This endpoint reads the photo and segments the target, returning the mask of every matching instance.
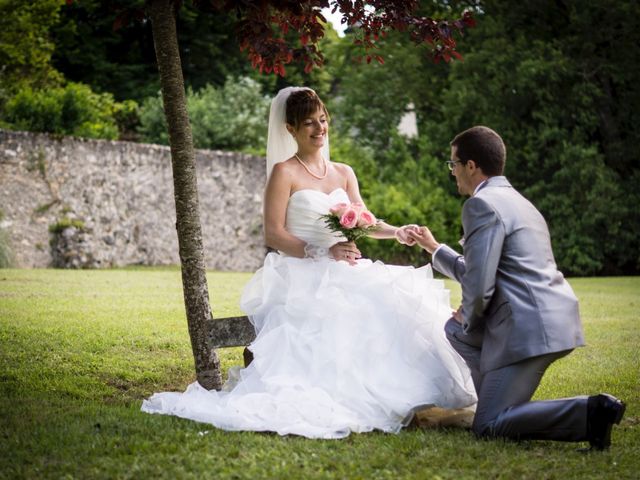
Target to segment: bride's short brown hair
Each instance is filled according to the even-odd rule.
[[[323,111],[328,121],[329,117],[328,110],[322,101],[314,91],[309,89],[292,92],[287,99],[286,104],[286,123],[297,129],[304,120],[319,110]]]

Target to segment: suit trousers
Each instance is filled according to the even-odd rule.
[[[541,401],[530,401],[550,363],[568,354],[571,350],[551,353],[530,358],[493,370],[482,373],[480,369],[480,361],[482,341],[482,333],[474,332],[465,334],[459,322],[452,318],[446,323],[445,330],[447,337],[454,348],[466,362],[470,369],[478,398],[478,402],[472,429],[478,437],[498,437],[516,440],[536,439],[540,440],[581,441],[587,440],[587,396]]]

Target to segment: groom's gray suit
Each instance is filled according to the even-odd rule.
[[[544,372],[551,363],[584,343],[577,300],[571,288],[557,268],[553,256],[548,229],[545,220],[536,208],[512,187],[504,176],[490,177],[463,206],[462,221],[464,230],[463,257],[444,244],[433,254],[433,267],[462,284],[462,324],[452,318],[447,324],[446,332],[451,343],[469,365],[478,395],[478,403],[473,429],[477,435],[522,439],[585,440],[587,431],[587,397],[530,402]]]

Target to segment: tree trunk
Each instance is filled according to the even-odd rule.
[[[183,78],[176,31],[175,10],[172,0],[148,0],[147,11],[151,20],[153,36],[160,77],[164,108],[168,129],[172,164],[176,210],[176,225],[181,265],[184,299],[198,382],[206,389],[220,389],[222,384],[218,358],[214,349],[209,348],[205,330],[205,326],[212,317],[208,293],[199,208],[195,158],[191,129],[188,116]]]

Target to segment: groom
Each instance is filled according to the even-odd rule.
[[[447,338],[469,366],[478,396],[477,408],[472,429],[480,437],[499,437],[517,440],[534,439],[569,441],[589,441],[591,449],[602,450],[609,447],[612,424],[621,422],[626,404],[607,394],[541,401],[530,401],[548,365],[584,344],[577,300],[570,286],[556,267],[546,223],[539,211],[509,184],[503,173],[507,150],[500,136],[488,127],[476,126],[457,135],[451,143],[451,159],[447,163],[456,180],[459,193],[472,197],[465,202],[462,213],[464,256],[437,242],[427,227],[405,227],[408,235],[432,256],[434,269],[462,283],[462,305],[445,326]]]

